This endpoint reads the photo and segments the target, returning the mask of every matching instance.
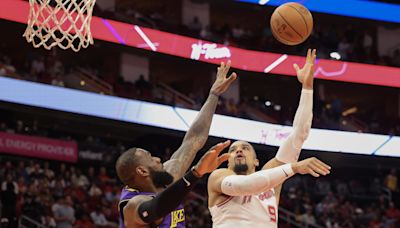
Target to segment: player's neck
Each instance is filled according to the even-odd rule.
[[[255,173],[255,170],[248,170],[246,175],[251,175],[249,174]]]
[[[249,175],[255,172],[255,169],[243,171],[236,171],[238,170],[235,171],[234,169],[230,169],[238,175]]]
[[[255,171],[250,170],[243,173],[237,175],[249,175],[255,172]]]
[[[151,192],[155,193],[158,192],[156,187],[153,185],[149,186],[145,186],[141,188],[144,189],[139,191],[146,192]]]
[[[148,182],[143,180],[139,182],[144,184],[137,184],[129,185],[128,187],[135,189],[136,189],[141,192],[152,192],[154,193],[159,192],[157,188],[156,188],[152,182]]]

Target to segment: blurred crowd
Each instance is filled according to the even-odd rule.
[[[104,166],[97,168],[93,166],[86,168],[81,165],[74,165],[57,162],[52,162],[0,156],[1,166],[0,171],[1,187],[1,227],[18,227],[20,216],[25,216],[39,224],[49,227],[65,228],[72,227],[80,228],[101,227],[107,228],[118,227],[119,221],[118,205],[121,187],[115,176],[111,176]],[[204,197],[195,193],[189,196],[185,203],[187,227],[210,227],[208,211]],[[21,223],[26,227],[38,227],[34,224],[22,218]]]
[[[22,215],[48,227],[118,227],[118,211],[117,207],[122,185],[117,181],[113,170],[98,163],[89,165],[34,160],[20,157],[0,156],[1,200],[1,219],[3,227],[16,227],[18,220]],[[301,176],[296,176],[285,183],[280,202],[281,210],[280,215],[289,213],[292,220],[307,226],[318,225],[329,228],[354,227],[394,228],[399,226],[400,217],[398,187],[398,175],[396,170],[392,169],[374,173],[368,177],[348,177],[344,176],[332,178],[330,177],[317,179]],[[206,184],[204,180],[197,187],[194,193],[185,200],[186,220],[188,228],[212,227],[206,199]],[[280,220],[280,227],[292,227],[284,220]],[[21,221],[27,227],[36,227],[26,220]]]
[[[51,167],[48,162],[42,163],[38,161],[28,160],[21,160],[16,163],[13,163],[7,159],[2,165],[0,176],[2,180],[2,218],[7,218],[10,227],[16,227],[17,219],[22,215],[26,216],[48,227],[118,227],[118,211],[117,207],[120,188],[116,185],[116,181],[108,175],[105,167],[100,167],[97,171],[93,166],[86,169],[74,166],[67,166],[64,162]]]
[[[44,126],[36,121],[10,119],[0,123],[0,131],[3,132],[42,136],[67,140],[77,140],[79,152],[86,151],[99,152],[113,156],[100,162],[92,162],[79,159],[77,164],[70,164],[54,161],[45,161],[4,155],[0,156],[1,204],[1,223],[10,227],[16,227],[17,219],[23,215],[49,227],[117,227],[118,221],[118,211],[117,207],[120,191],[123,186],[116,178],[113,166],[117,156],[127,148],[126,142],[99,137],[88,136],[82,133],[75,135],[70,135],[55,127]],[[338,169],[330,176],[317,179],[306,176],[296,176],[288,180],[284,185],[280,202],[282,209],[280,214],[306,226],[318,225],[329,228],[350,227],[375,227],[394,228],[400,225],[400,211],[399,176],[398,171],[394,168],[389,169],[377,163],[375,167],[363,168],[350,167]],[[204,227],[211,227],[211,220],[207,205],[206,180],[202,180],[185,202],[186,217],[187,227],[199,228]],[[154,140],[171,143],[171,140],[163,140],[152,136],[149,142],[143,142],[146,148],[164,161],[171,156],[173,145],[154,145]],[[280,220],[280,227],[291,227],[287,220]],[[26,220],[21,220],[27,227],[31,227],[31,223]]]
[[[333,177],[314,179],[298,176],[288,181],[284,186],[283,196],[281,200],[281,206],[286,209],[294,213],[294,219],[299,222],[311,225],[318,225],[331,228],[342,227],[398,227],[400,224],[400,211],[398,206],[398,202],[394,204],[394,198],[398,199],[398,175],[396,169],[389,170],[385,170],[380,174],[379,172],[369,176],[363,176],[361,173],[356,176],[337,175]],[[356,168],[351,171],[357,173]],[[351,170],[345,170],[347,173]]]

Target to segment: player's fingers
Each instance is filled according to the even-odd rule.
[[[307,60],[309,60],[311,56],[311,49],[309,48],[307,52]]]
[[[223,62],[222,61],[220,67],[223,71],[225,68],[225,63]]]
[[[221,146],[219,145],[223,143],[219,143],[215,145],[210,148],[209,151],[214,150],[218,147]]]
[[[329,169],[329,171],[332,167],[319,160],[318,161],[319,165],[320,164],[327,169]]]
[[[331,167],[325,163],[317,159],[316,158],[316,162],[322,166],[329,170],[331,169]]]
[[[231,141],[230,140],[226,140],[223,144],[222,146],[223,148],[224,149],[230,145]]]
[[[235,81],[237,77],[237,74],[234,72],[227,78],[227,82],[229,86],[233,81]]]
[[[315,172],[319,174],[326,175],[328,174],[328,170],[323,167],[320,166],[316,163],[311,163],[310,166]]]
[[[221,164],[229,159],[229,155],[230,154],[226,153],[222,155],[217,158],[218,166],[221,165]]]
[[[314,64],[316,57],[316,49],[313,49],[312,56],[312,60]]]
[[[296,72],[300,71],[300,69],[298,65],[297,64],[293,64],[293,66]]]
[[[218,153],[220,153],[226,148],[230,145],[231,141],[230,140],[226,140],[225,142],[217,144],[216,148],[214,149],[216,149]]]
[[[308,171],[308,173],[315,177],[319,177],[320,175],[314,171],[314,170],[310,168]]]
[[[207,153],[203,155],[204,156],[200,159],[208,163],[216,158],[218,154],[217,155],[216,150],[211,150],[207,151]]]
[[[330,170],[329,169],[318,164],[317,166],[318,166],[320,170],[324,172],[323,174],[326,175],[330,174]]]
[[[218,144],[215,145],[211,147],[208,151],[210,151],[214,150],[218,152],[219,153],[228,146],[229,146],[230,142],[228,139],[227,141],[218,143]],[[226,144],[228,140],[229,142],[226,146]]]
[[[225,64],[224,73],[227,74],[231,66],[231,60],[228,60],[226,66]]]

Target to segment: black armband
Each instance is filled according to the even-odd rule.
[[[143,203],[139,206],[138,211],[140,218],[146,223],[152,223],[163,217],[175,209],[181,204],[183,200],[200,178],[195,176],[192,170],[188,172],[180,179],[158,194],[153,199]]]

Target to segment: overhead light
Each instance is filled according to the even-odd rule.
[[[330,56],[332,59],[340,60],[341,59],[341,55],[337,52],[332,52],[331,51]]]
[[[274,110],[276,111],[280,111],[281,110],[281,106],[279,105],[274,105]]]
[[[272,104],[270,101],[266,101],[265,104],[267,106],[271,106]]]
[[[342,116],[347,116],[351,114],[356,113],[358,111],[357,107],[353,107],[351,108],[350,108],[342,112]]]
[[[271,0],[259,0],[259,4],[262,5],[268,4],[267,3]]]
[[[253,98],[256,102],[257,100],[258,102],[259,98],[258,96],[254,96]]]
[[[85,84],[86,84],[84,80],[81,80],[80,83],[81,86],[85,86]]]

